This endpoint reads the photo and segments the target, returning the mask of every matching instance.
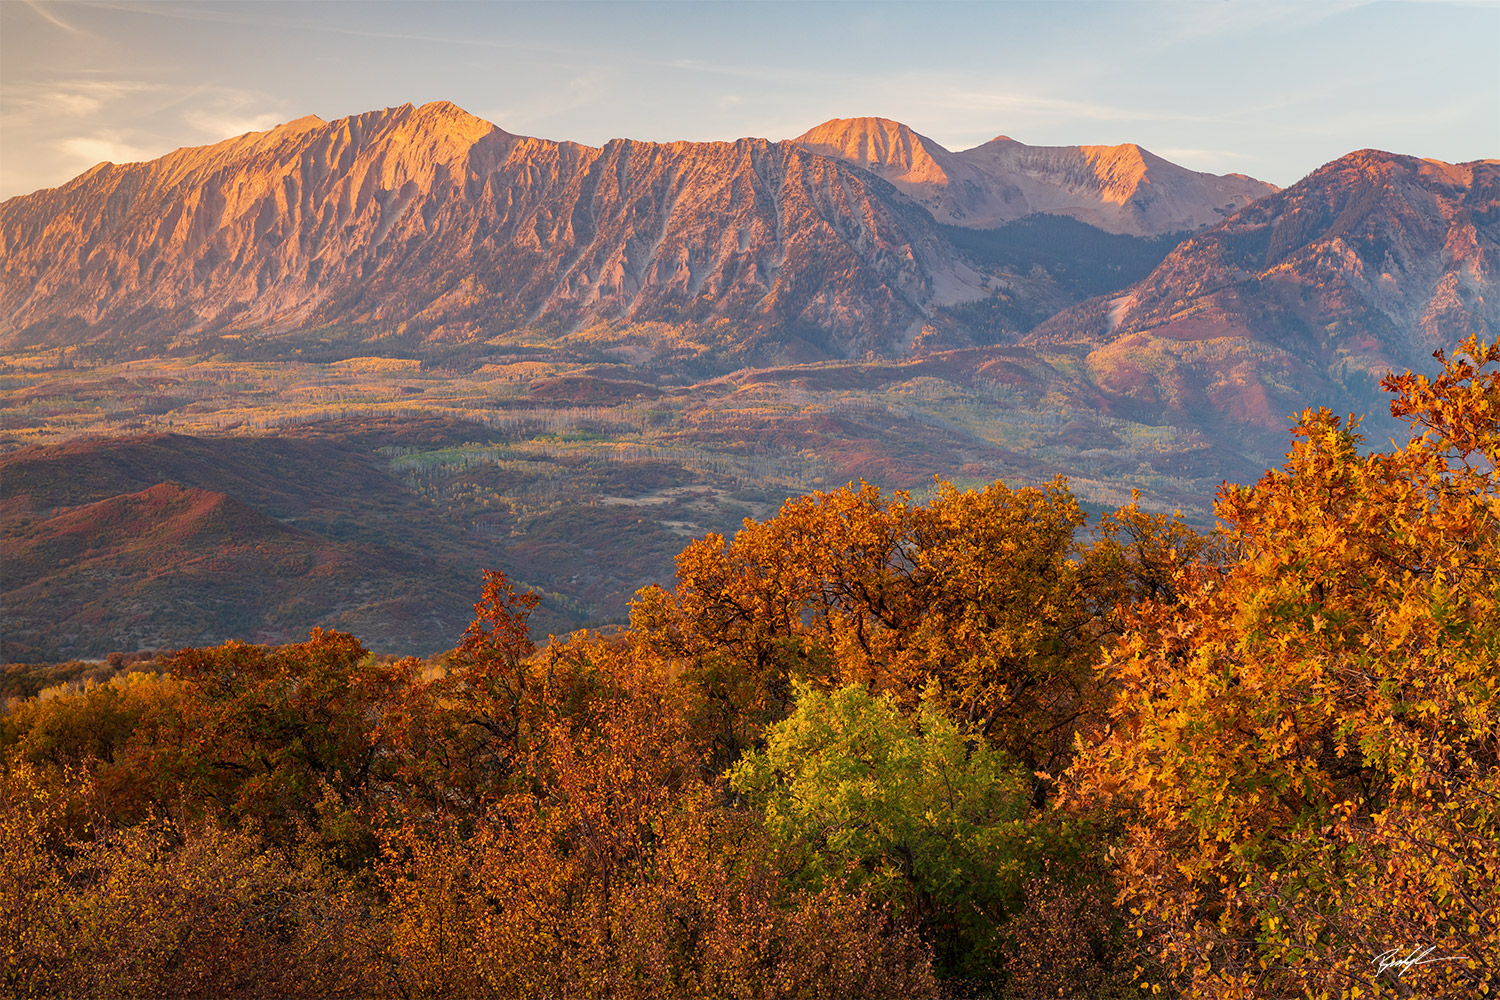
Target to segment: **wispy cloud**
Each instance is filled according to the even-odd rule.
[[[1199,42],[1222,37],[1237,37],[1260,30],[1302,27],[1327,20],[1376,0],[1321,0],[1315,4],[1303,0],[1225,0],[1225,2],[1191,2],[1162,5],[1163,11],[1171,11],[1170,19],[1164,18],[1162,38],[1169,42]]]
[[[193,85],[179,88],[141,80],[110,79],[71,79],[9,85],[0,119],[8,128],[45,128],[53,132],[87,130],[89,125],[125,119],[144,120],[158,115],[174,116],[211,141],[269,128],[285,119],[284,102],[258,91]]]
[[[265,130],[291,117],[283,100],[256,90],[194,83],[174,85],[146,80],[75,76],[63,79],[6,83],[0,121],[12,146],[28,149],[27,156],[15,156],[5,149],[3,196],[58,184],[101,161],[124,163],[152,159],[180,146],[215,142],[248,132]]]
[[[1179,164],[1193,169],[1220,170],[1229,167],[1236,169],[1243,169],[1244,165],[1257,159],[1254,155],[1236,151],[1178,147],[1152,148],[1151,152]]]
[[[80,29],[65,22],[49,9],[49,5],[45,5],[39,0],[25,0],[26,5],[35,13],[44,20],[64,31],[73,34],[84,34]]]
[[[1170,122],[1179,125],[1221,124],[1234,118],[1233,109],[1222,108],[1209,115],[1157,106],[1126,107],[1100,102],[1053,97],[1019,90],[985,90],[959,84],[939,84],[929,81],[910,89],[927,97],[917,110],[898,90],[871,93],[879,107],[951,149],[959,150],[986,141],[998,132],[1032,144],[1049,140],[1037,136],[1058,136],[1059,123],[1067,123],[1067,143],[1112,141],[1107,134],[1120,132],[1113,127],[1125,122],[1135,126]],[[920,117],[906,121],[907,107],[919,112]],[[1130,139],[1138,141],[1136,128],[1130,128]],[[1103,136],[1095,125],[1106,125]]]
[[[284,120],[284,116],[275,112],[265,112],[257,114],[228,114],[212,111],[190,111],[184,115],[184,121],[211,138],[230,138],[250,132],[267,131]]]
[[[9,124],[59,117],[84,117],[99,113],[115,102],[143,93],[164,91],[162,85],[136,80],[101,80],[74,79],[42,83],[7,85],[4,120]]]
[[[80,170],[102,161],[117,163],[135,162],[148,159],[160,154],[161,150],[149,150],[136,145],[123,133],[113,130],[107,130],[93,135],[68,138],[57,142],[58,149]]]
[[[396,26],[384,27],[381,22],[392,23],[390,18],[350,16],[359,7],[390,10],[399,14],[403,8],[420,9],[421,5],[381,2],[366,4],[353,2],[289,5],[262,3],[235,4],[219,3],[200,4],[148,2],[114,0],[103,5],[138,14],[171,20],[285,29],[300,32],[310,31],[366,39],[426,43],[444,47],[474,47],[508,52],[521,56],[535,56],[553,62],[558,58],[583,58],[575,46],[539,44],[535,39],[511,40],[484,32],[466,34]]]

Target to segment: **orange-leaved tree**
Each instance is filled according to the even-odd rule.
[[[377,720],[401,699],[412,678],[414,661],[387,663],[373,659],[352,635],[314,628],[307,642],[274,647],[228,642],[219,647],[182,650],[166,663],[181,692],[168,706],[142,716],[117,764],[133,781],[146,783],[155,806],[176,817],[209,816],[229,826],[249,825],[281,847],[302,844],[310,830],[328,839],[327,847],[344,865],[361,866],[370,860],[375,840],[360,815],[391,774],[390,747],[375,739]]]
[[[1170,599],[1138,606],[1125,636],[1103,662],[1107,678],[1120,688],[1110,733],[1077,761],[1072,777],[1081,796],[1117,808],[1129,830],[1114,852],[1123,895],[1179,986],[1196,996],[1484,996],[1500,990],[1500,509],[1500,350],[1470,339],[1433,379],[1413,374],[1387,377],[1395,414],[1413,421],[1407,444],[1367,453],[1355,428],[1324,410],[1303,413],[1287,463],[1249,487],[1225,487],[1218,502],[1228,553],[1223,564],[1190,564],[1176,574]]]
[[[856,682],[892,695],[910,712],[926,694],[949,715],[1007,749],[1034,770],[1054,768],[1067,755],[1078,720],[1099,707],[1100,690],[1090,666],[1111,604],[1127,590],[1117,582],[1091,590],[1094,580],[1136,568],[1129,546],[1115,543],[1115,561],[1096,560],[1087,571],[1074,535],[1085,519],[1062,480],[1041,488],[1011,489],[1001,483],[966,492],[940,480],[929,503],[915,505],[903,491],[887,495],[868,483],[788,501],[774,519],[746,524],[731,542],[713,534],[689,545],[679,557],[676,592],[650,588],[640,594],[632,614],[633,629],[660,654],[683,662],[685,683],[708,692],[704,700],[727,710],[725,757],[732,758],[789,708],[793,679],[804,678],[831,688]]]
[[[446,669],[429,678],[412,673],[402,698],[381,718],[377,736],[395,748],[393,767],[402,786],[396,822],[406,822],[419,813],[479,816],[489,804],[507,794],[516,780],[524,780],[525,757],[547,717],[548,685],[537,676],[527,618],[540,600],[532,591],[518,592],[503,572],[487,570],[480,601],[474,605],[475,616],[455,650],[446,659]]]

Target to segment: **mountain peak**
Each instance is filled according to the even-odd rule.
[[[1146,280],[1113,303],[1105,333],[1118,338],[1139,334],[1166,341],[1250,336],[1283,348],[1300,349],[1296,331],[1318,330],[1318,351],[1342,352],[1350,365],[1375,374],[1387,369],[1413,366],[1460,333],[1490,335],[1500,327],[1500,306],[1485,287],[1499,270],[1500,169],[1480,163],[1457,165],[1363,148],[1324,165],[1290,187],[1267,196],[1178,246]],[[1072,315],[1062,314],[1048,321],[1045,335],[1075,336]],[[1261,281],[1278,292],[1244,299],[1243,290]],[[1272,407],[1267,420],[1291,407]]]
[[[0,344],[14,343],[61,310],[96,331],[127,329],[144,337],[199,338],[219,330],[295,332],[329,323],[436,341],[544,322],[566,330],[604,321],[733,320],[761,344],[783,326],[828,331],[827,349],[863,353],[906,338],[930,300],[978,291],[979,277],[916,211],[863,169],[786,144],[746,138],[733,143],[650,143],[615,139],[601,148],[512,137],[448,102],[372,110],[277,140],[258,134],[92,175],[59,198],[20,198],[0,205]],[[902,140],[901,126],[875,123],[863,132]]]
[[[877,145],[894,141],[918,141],[933,145],[937,145],[903,123],[883,117],[866,116],[862,117],[830,119],[816,126],[794,140],[799,144],[836,141],[841,142],[872,142]]]
[[[259,135],[278,140],[298,135],[319,128],[326,127],[327,122],[316,115],[311,114],[280,124],[262,133],[248,133],[252,135]]]
[[[411,117],[418,120],[437,123],[446,123],[470,128],[473,123],[480,123],[485,126],[494,127],[491,123],[484,121],[453,103],[445,100],[440,100],[427,103],[415,108],[411,112]],[[411,104],[405,106],[411,109]]]
[[[470,113],[446,100],[430,102],[415,108],[406,104],[407,114],[403,116],[404,122],[424,133],[442,135],[451,143],[466,147],[489,134],[503,131],[493,124]]]
[[[832,119],[817,126],[792,141],[810,151],[860,165],[872,170],[899,186],[918,184],[948,184],[948,175],[941,162],[950,154],[944,147],[899,122],[879,117],[861,117],[845,119]]]

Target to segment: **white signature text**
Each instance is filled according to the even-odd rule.
[[[1374,960],[1378,973],[1392,972],[1394,978],[1398,978],[1413,967],[1458,960],[1457,956],[1440,957],[1434,958],[1430,957],[1437,948],[1429,946],[1409,949],[1394,948],[1375,956]]]

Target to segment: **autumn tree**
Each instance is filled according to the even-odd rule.
[[[70,966],[70,927],[64,903],[68,875],[61,849],[68,840],[62,814],[70,793],[63,775],[44,771],[24,760],[11,760],[0,774],[0,946],[5,960],[0,965],[0,986],[9,997],[53,996]]]
[[[1170,600],[1142,604],[1103,668],[1121,694],[1112,711],[1113,731],[1073,769],[1081,799],[1110,803],[1129,824],[1116,856],[1125,899],[1183,988],[1201,996],[1483,996],[1500,988],[1500,660],[1500,377],[1496,347],[1471,340],[1432,378],[1410,374],[1386,378],[1395,414],[1413,421],[1412,439],[1388,451],[1366,451],[1355,427],[1322,410],[1303,413],[1287,463],[1250,487],[1225,487],[1217,504],[1229,555],[1223,565],[1189,564],[1174,575]]]
[[[481,600],[475,604],[475,617],[456,649],[442,658],[441,667],[426,674],[413,668],[402,694],[381,717],[374,737],[392,746],[394,775],[401,787],[398,822],[412,821],[419,812],[435,817],[475,819],[510,794],[526,790],[535,779],[533,765],[556,726],[584,725],[595,705],[617,697],[623,676],[636,668],[634,658],[596,635],[553,641],[540,653],[530,638],[528,619],[539,600],[533,592],[518,592],[502,571],[486,572]]]
[[[765,828],[800,880],[820,888],[831,884],[868,892],[897,906],[924,927],[949,974],[993,971],[998,928],[1020,898],[1023,879],[1036,865],[1043,850],[1039,828],[1029,824],[1031,775],[981,737],[971,738],[930,700],[922,704],[916,720],[907,720],[889,696],[873,697],[863,685],[851,684],[827,695],[800,684],[795,711],[767,730],[764,750],[748,752],[730,772],[731,786],[763,812]]]
[[[1216,564],[1222,557],[1221,546],[1216,536],[1202,534],[1186,524],[1178,511],[1170,515],[1141,508],[1139,491],[1133,491],[1131,501],[1117,510],[1103,514],[1094,529],[1092,542],[1082,551],[1082,583],[1097,617],[1096,630],[1101,638],[1114,637],[1124,629],[1137,605],[1147,602],[1157,605],[1170,604],[1177,600],[1179,584],[1189,570],[1203,564]]]
[[[888,495],[867,484],[791,500],[769,522],[748,521],[731,542],[713,534],[688,546],[679,557],[676,592],[647,589],[634,606],[631,626],[662,654],[684,662],[684,681],[726,712],[727,757],[753,742],[760,728],[788,712],[793,681],[803,678],[832,688],[856,681],[891,695],[910,712],[928,692],[946,712],[1013,753],[1033,770],[1056,769],[1071,751],[1071,738],[1081,718],[1102,709],[1101,692],[1090,665],[1115,600],[1133,596],[1119,580],[1145,564],[1111,535],[1113,557],[1096,559],[1087,570],[1075,537],[1085,518],[1060,480],[1043,488],[1011,489],[1000,482],[969,492],[941,482],[928,504],[914,504],[905,492]],[[1155,524],[1139,519],[1121,523],[1145,532]]]
[[[77,835],[91,818],[127,825],[145,819],[161,806],[161,787],[133,748],[138,730],[156,725],[158,720],[179,717],[185,695],[184,685],[172,676],[132,672],[101,684],[87,683],[80,688],[64,687],[46,696],[18,703],[0,719],[0,748],[7,767],[32,768],[58,776],[70,776],[60,786],[71,790],[65,812],[69,826]]]
[[[125,752],[134,779],[150,782],[153,802],[170,816],[212,816],[228,825],[251,824],[276,844],[289,845],[305,840],[309,830],[330,836],[329,849],[351,865],[367,864],[376,845],[361,813],[389,773],[390,749],[371,737],[379,718],[399,699],[412,678],[413,662],[384,663],[374,659],[350,634],[314,629],[307,642],[272,648],[229,641],[220,647],[181,650],[167,664],[182,693],[170,710],[147,715],[133,733]]]
[[[531,668],[526,662],[535,649],[529,634],[528,619],[540,599],[532,592],[517,593],[504,573],[489,570],[486,574],[480,601],[474,605],[476,615],[451,658],[451,676],[462,693],[468,725],[484,733],[481,742],[495,769],[504,770],[523,747]]]
[[[384,992],[374,961],[381,933],[352,881],[330,868],[317,848],[287,854],[269,846],[250,831],[225,829],[212,822],[175,823],[158,818],[119,828],[96,821],[81,831],[66,815],[71,800],[94,798],[92,773],[69,769],[49,770],[13,758],[0,776],[0,936],[5,944],[0,983],[6,996],[89,997],[148,996],[160,997],[297,995],[376,996]]]

